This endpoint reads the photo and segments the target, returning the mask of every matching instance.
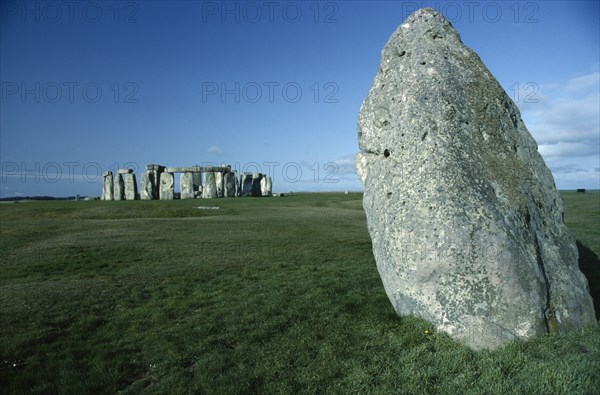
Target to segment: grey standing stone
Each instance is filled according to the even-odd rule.
[[[253,190],[253,173],[242,172],[240,178],[240,196],[244,197],[253,196],[252,194]]]
[[[114,200],[124,200],[125,198],[125,187],[122,173],[118,173],[114,176],[113,180],[114,186],[113,184],[114,190]]]
[[[266,188],[265,186],[266,191],[266,195],[263,196],[272,196],[272,178],[265,175],[267,181],[266,182]]]
[[[363,202],[377,266],[386,292],[398,315],[414,314],[432,323],[438,329],[475,349],[495,348],[515,339],[525,339],[548,333],[561,333],[597,323],[587,281],[578,268],[578,253],[574,238],[563,223],[563,203],[556,189],[552,175],[538,152],[536,143],[525,127],[518,109],[476,54],[465,46],[449,22],[432,9],[421,9],[410,16],[393,34],[383,49],[379,71],[359,113],[358,132],[360,152],[356,158],[356,168],[365,189]]]
[[[260,183],[261,196],[271,196],[272,194],[272,182],[271,177],[266,177],[268,176],[264,175],[260,182]]]
[[[113,200],[114,198],[114,192],[113,175],[112,171],[108,171],[103,173],[103,185],[102,200]]]
[[[160,187],[159,194],[160,200],[174,200],[174,177],[173,173],[167,172],[162,172],[160,175]]]
[[[215,172],[205,172],[204,175],[202,195],[202,198],[217,198],[217,188],[215,180]]]
[[[140,182],[140,198],[143,200],[150,200],[154,199],[155,194],[156,186],[155,182],[153,180],[154,172],[150,171],[146,171],[141,175]]]
[[[195,198],[195,193],[194,184],[193,173],[189,172],[185,172],[180,174],[180,183],[181,199],[191,199]]]
[[[237,192],[237,176],[235,172],[229,172],[224,174],[224,197],[235,197]]]
[[[215,178],[216,190],[216,194],[218,198],[222,198],[224,194],[224,177],[222,172],[214,172]]]
[[[138,194],[136,178],[135,174],[131,173],[125,173],[124,176],[124,187],[125,199],[128,200],[135,200],[138,196]]]
[[[263,174],[259,173],[252,173],[252,192],[251,196],[258,197],[262,196],[261,187],[261,181],[263,178]]]

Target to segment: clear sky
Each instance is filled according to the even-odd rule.
[[[597,1],[451,2],[397,1],[259,1],[255,2],[187,1],[0,1],[0,68],[2,88],[0,116],[1,196],[38,195],[100,195],[102,171],[132,166],[140,174],[148,163],[176,166],[229,163],[238,170],[269,172],[274,179],[274,191],[363,190],[353,168],[353,155],[358,151],[356,130],[357,114],[376,73],[382,48],[398,25],[414,10],[428,5],[443,13],[459,32],[465,44],[475,50],[521,110],[524,119],[554,175],[558,189],[600,188],[599,129],[599,9]]]

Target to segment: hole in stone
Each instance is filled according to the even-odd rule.
[[[390,156],[390,153],[388,149],[385,149],[384,152],[384,157],[387,158]]]
[[[404,56],[406,53],[406,51],[401,51],[399,54],[400,57]]]
[[[425,65],[426,63],[427,62],[423,61],[419,63],[422,65]]]
[[[388,192],[387,195],[388,198],[391,198],[392,194],[392,192]]]

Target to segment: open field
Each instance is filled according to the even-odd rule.
[[[0,387],[3,393],[259,393],[554,394],[597,394],[600,387],[600,329],[589,328],[569,335],[551,336],[509,345],[499,351],[475,353],[430,328],[426,322],[412,317],[397,318],[386,296],[374,262],[360,194],[301,194],[285,198],[160,201],[79,201],[32,202],[0,205]],[[598,312],[600,273],[600,192],[581,194],[565,192],[565,221],[576,236],[582,257],[580,264],[589,279]],[[220,210],[198,210],[198,205],[221,206]]]

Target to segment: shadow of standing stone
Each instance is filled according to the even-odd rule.
[[[579,267],[581,271],[586,277],[588,281],[591,295],[593,300],[596,319],[600,319],[600,259],[594,252],[577,240],[576,242],[579,254]]]

